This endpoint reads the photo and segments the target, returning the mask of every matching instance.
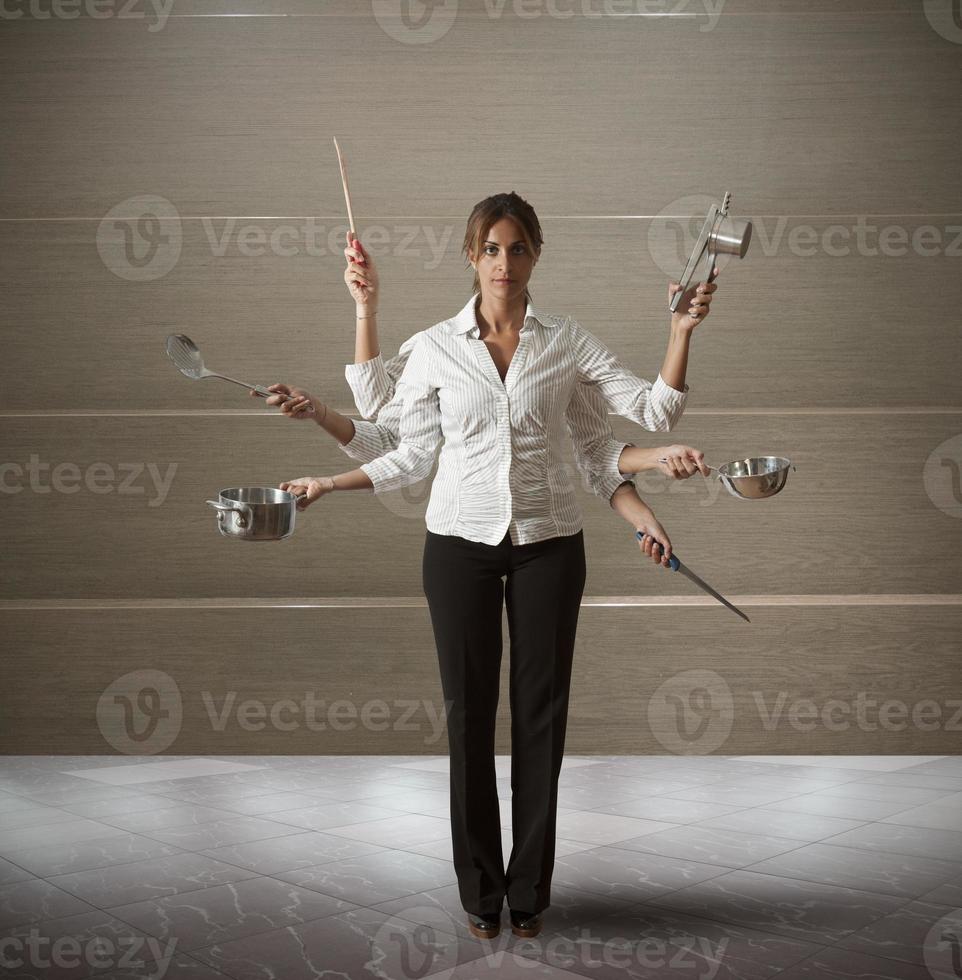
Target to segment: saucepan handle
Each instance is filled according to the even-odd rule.
[[[243,505],[240,507],[224,504],[218,501],[207,499],[206,504],[217,510],[220,520],[225,512],[234,512],[239,515],[237,524],[241,528],[247,527],[248,518],[248,508]]]

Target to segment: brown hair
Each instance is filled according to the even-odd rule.
[[[462,250],[470,263],[469,250],[474,252],[476,261],[480,259],[482,243],[492,225],[504,217],[510,217],[519,225],[522,235],[533,255],[537,256],[543,242],[540,224],[535,211],[529,203],[513,191],[489,196],[475,205],[468,219]],[[480,293],[480,280],[475,269],[472,292]],[[525,293],[526,300],[531,300],[530,292],[526,286]]]

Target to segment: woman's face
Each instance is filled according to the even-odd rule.
[[[520,227],[512,218],[504,217],[495,222],[488,230],[481,243],[480,254],[476,257],[472,256],[472,264],[477,271],[482,297],[491,297],[500,300],[509,300],[519,296],[523,297],[538,256],[532,253],[525,241]]]

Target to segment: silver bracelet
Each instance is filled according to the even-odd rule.
[[[377,311],[375,311],[366,315],[362,315],[356,314],[356,319],[363,319],[370,318],[376,315]]]

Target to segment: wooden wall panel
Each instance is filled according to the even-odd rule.
[[[129,269],[118,248],[100,255],[96,222],[0,223],[1,280],[9,322],[8,341],[0,368],[0,411],[172,409],[248,409],[252,404],[243,390],[219,381],[192,382],[178,374],[163,353],[166,334],[184,333],[196,340],[211,368],[252,383],[299,383],[344,412],[354,409],[343,366],[354,359],[354,309],[343,279],[343,222],[318,220],[317,228],[341,227],[341,236],[318,238],[318,255],[307,255],[302,219],[296,222],[185,221],[175,265],[156,280],[126,281],[110,268]],[[962,331],[947,329],[946,286],[957,277],[959,258],[936,248],[937,255],[914,254],[907,245],[891,255],[861,254],[855,242],[828,230],[835,220],[762,219],[747,258],[724,264],[712,314],[695,332],[688,375],[693,409],[962,407]],[[531,286],[536,305],[546,312],[571,315],[599,337],[642,377],[654,379],[662,363],[668,334],[667,283],[682,272],[688,255],[672,228],[647,221],[544,220],[545,247]],[[466,215],[447,222],[419,219],[359,220],[382,277],[379,326],[384,356],[393,356],[407,337],[457,313],[470,296],[471,278],[461,251]],[[962,252],[961,214],[938,222],[916,218],[901,223],[910,242],[923,227],[953,226]],[[794,232],[805,228],[850,254],[831,255],[820,246],[792,246]],[[865,227],[900,226],[900,220],[871,217]],[[295,234],[271,251],[270,239],[286,228]],[[244,246],[245,226],[264,237]]]
[[[6,546],[0,560],[3,598],[42,598],[421,595],[421,558],[429,481],[385,495],[355,491],[328,496],[299,516],[293,537],[283,542],[254,544],[222,538],[205,500],[229,485],[271,485],[303,475],[337,474],[356,464],[313,424],[267,414],[263,417],[68,417],[1,420],[0,429],[8,460],[0,521]],[[951,469],[952,447],[959,445],[960,418],[954,415],[881,416],[877,415],[741,415],[684,417],[669,439],[701,448],[714,466],[747,455],[787,455],[797,465],[779,496],[751,502],[733,497],[712,477],[673,481],[654,473],[638,476],[637,487],[669,533],[679,556],[720,591],[745,594],[957,593],[962,579],[962,553]],[[639,555],[632,529],[598,497],[581,492],[589,565],[587,595],[687,594],[695,587]],[[664,445],[664,437],[617,418],[614,428],[620,438],[647,446]],[[581,493],[580,477],[569,459],[574,485]]]
[[[443,701],[427,608],[309,609],[221,609],[0,610],[0,623],[10,642],[6,665],[20,681],[0,688],[0,732],[6,751],[19,753],[258,754],[447,754]],[[579,622],[566,750],[578,754],[935,754],[956,752],[961,721],[958,688],[962,606],[945,607],[751,608],[752,624],[715,608],[583,607]],[[508,644],[504,645],[497,752],[509,752]],[[131,729],[154,738],[133,748],[122,718],[123,701],[152,688],[159,696],[130,711]],[[314,731],[307,725],[304,705],[313,695],[317,718],[326,728]],[[893,702],[882,721],[878,705]],[[174,739],[162,747],[168,723]]]
[[[428,483],[385,497],[343,494],[302,515],[290,541],[259,548],[220,537],[204,500],[223,486],[342,471],[354,465],[324,434],[289,422],[220,382],[188,383],[162,355],[164,335],[181,331],[197,339],[213,367],[250,381],[302,383],[339,410],[353,412],[343,364],[354,357],[351,303],[342,281],[343,206],[331,135],[346,149],[359,231],[381,268],[383,351],[462,307],[471,283],[459,247],[468,210],[487,193],[515,189],[538,209],[547,243],[532,289],[542,310],[573,314],[644,377],[655,378],[665,348],[667,278],[678,276],[709,202],[732,190],[734,213],[756,224],[750,256],[723,269],[715,314],[697,331],[688,376],[691,406],[674,433],[655,435],[614,417],[617,435],[647,445],[680,441],[703,449],[712,463],[768,451],[792,457],[798,468],[778,498],[746,503],[703,481],[638,480],[683,559],[753,616],[749,625],[639,555],[630,527],[582,491],[589,567],[567,744],[572,753],[936,753],[956,750],[947,701],[959,688],[962,488],[962,344],[955,293],[959,256],[957,75],[962,64],[962,33],[932,5],[886,0],[728,0],[715,17],[518,16],[516,4],[460,0],[455,20],[430,43],[412,43],[399,19],[381,21],[355,0],[176,0],[163,24],[140,16],[62,17],[41,0],[0,19],[0,127],[5,167],[0,189],[0,286],[4,302],[0,391],[0,621],[7,684],[0,686],[0,751],[40,753],[125,751],[98,729],[96,703],[119,677],[151,669],[166,672],[182,691],[183,721],[169,752],[444,753],[421,732],[218,730],[204,717],[202,691],[231,691],[270,703],[308,691],[353,702],[441,697],[420,572]],[[912,707],[935,699],[947,714],[936,728],[765,728],[757,699],[851,703],[862,692]],[[687,704],[697,725],[702,709],[730,725],[719,742],[680,736],[673,713]],[[307,250],[306,217],[321,229],[314,255]],[[51,468],[63,465],[60,488],[46,493]],[[35,486],[26,475],[33,462],[46,469]],[[724,82],[706,96],[705,73]]]
[[[959,209],[954,170],[959,129],[952,83],[958,75],[959,47],[935,30],[917,4],[903,4],[880,13],[863,1],[850,16],[814,16],[797,3],[793,11],[747,4],[711,20],[707,17],[515,16],[516,7],[460,2],[454,23],[431,43],[405,43],[373,20],[370,4],[339,5],[332,17],[170,17],[157,28],[144,18],[8,20],[2,24],[8,69],[0,77],[0,130],[17,132],[12,161],[17,178],[0,187],[0,209],[10,217],[101,215],[128,196],[161,194],[189,214],[340,214],[342,205],[330,137],[337,134],[350,154],[359,215],[460,214],[492,189],[493,176],[510,173],[510,186],[534,197],[545,214],[653,214],[681,195],[736,189],[736,205],[758,213],[929,212]],[[723,88],[706,95],[705,70],[720,70]]]

